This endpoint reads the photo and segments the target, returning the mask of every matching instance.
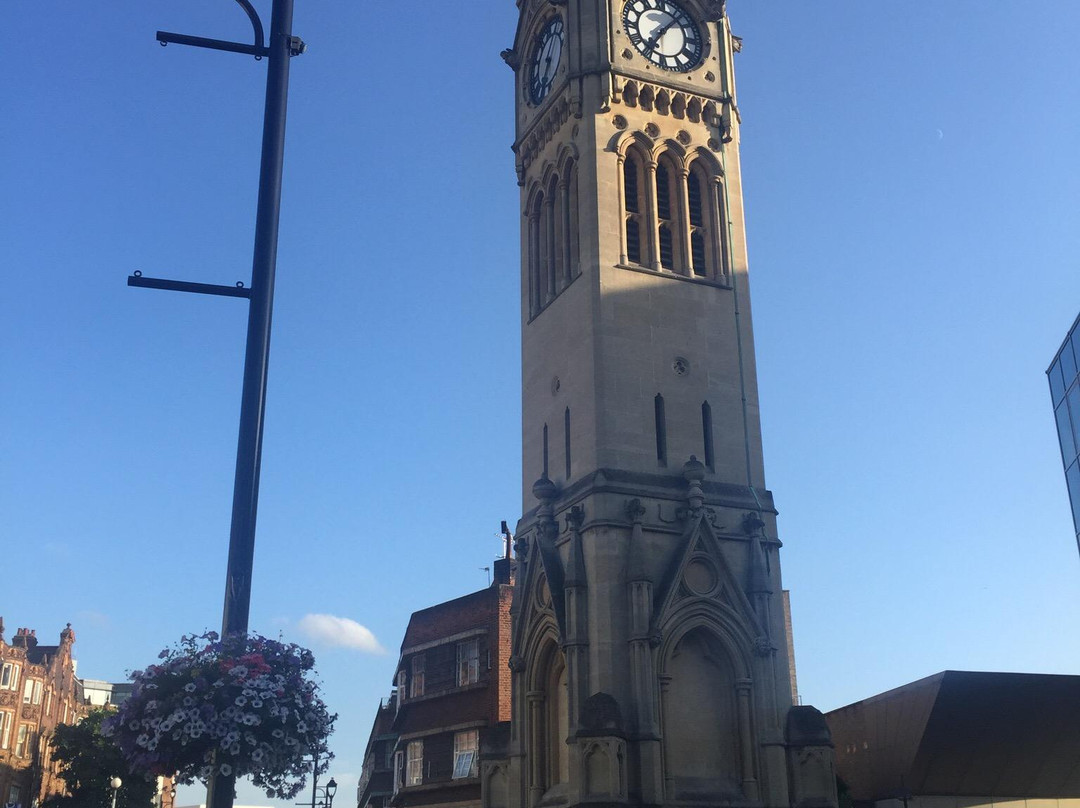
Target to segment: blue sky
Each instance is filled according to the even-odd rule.
[[[769,484],[779,505],[785,585],[791,587],[799,681],[804,700],[827,710],[945,668],[1077,673],[1080,568],[1043,372],[1080,308],[1080,182],[1074,148],[1080,140],[1080,7],[1068,2],[808,3],[732,0],[729,13],[746,46],[737,59],[754,320]],[[295,27],[310,51],[294,60],[251,626],[313,645],[331,707],[340,713],[332,771],[348,804],[376,703],[389,692],[396,651],[410,612],[486,585],[500,521],[519,517],[518,203],[512,156],[512,74],[497,55],[513,38],[516,10],[510,0],[398,4],[298,2]],[[249,279],[265,65],[247,57],[155,44],[155,29],[246,39],[245,17],[229,0],[119,0],[106,4],[7,3],[0,88],[0,237],[4,285],[0,303],[0,522],[7,573],[1,611],[9,633],[28,625],[49,641],[71,620],[81,675],[118,681],[180,635],[220,625],[245,323],[242,301],[126,288],[129,272],[215,283]]]

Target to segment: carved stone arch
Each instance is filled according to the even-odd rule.
[[[569,760],[570,750],[567,744],[570,729],[567,686],[567,670],[565,657],[559,643],[559,635],[554,620],[545,617],[532,627],[526,649],[527,669],[525,673],[527,773],[531,804],[535,804],[547,795],[553,797],[565,791],[569,780]]]
[[[610,143],[609,148],[620,156],[625,158],[629,149],[635,146],[642,151],[642,156],[647,160],[652,160],[656,144],[654,140],[643,132],[637,130],[618,132]]]
[[[657,113],[665,116],[669,114],[671,105],[671,94],[665,89],[661,89],[659,93],[657,93],[655,100],[655,106]]]
[[[572,160],[575,165],[580,161],[580,153],[575,144],[571,142],[562,145],[556,157],[555,164],[560,175],[566,175],[568,163]]]
[[[658,653],[659,670],[663,675],[667,661],[678,644],[686,635],[695,630],[706,630],[716,637],[737,667],[735,673],[741,678],[752,679],[753,661],[753,639],[734,610],[715,601],[697,598],[680,606],[669,614],[660,627],[662,638]]]
[[[700,161],[709,173],[715,176],[724,176],[723,168],[719,161],[706,149],[702,147],[697,147],[686,154],[685,160],[688,168],[694,164]]]
[[[696,97],[691,97],[687,105],[686,112],[688,119],[693,122],[700,122],[703,110],[701,100]]]
[[[537,195],[543,193],[544,185],[543,180],[534,177],[527,182],[525,197],[525,203],[522,214],[528,217],[535,207],[537,200]]]
[[[672,97],[671,104],[671,115],[677,119],[681,119],[685,118],[687,103],[687,96],[683,93],[677,93]]]
[[[638,100],[640,107],[643,111],[651,111],[654,109],[655,93],[651,86],[646,84],[642,87],[638,96]]]
[[[686,166],[686,148],[676,140],[672,139],[664,139],[653,144],[651,152],[651,156],[654,161],[658,161],[663,156],[667,156],[674,161],[675,167],[683,170]]]
[[[750,651],[739,623],[723,617],[716,603],[698,603],[673,615],[658,651],[665,792],[668,799],[721,801],[757,799],[757,769]]]

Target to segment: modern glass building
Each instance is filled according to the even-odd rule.
[[[1067,336],[1047,372],[1068,490],[1070,498],[1078,545],[1080,547],[1080,451],[1080,385],[1078,369],[1080,354],[1080,316],[1074,322]]]

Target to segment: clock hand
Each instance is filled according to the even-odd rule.
[[[663,26],[647,41],[646,46],[648,53],[651,53],[655,48],[659,41],[676,22],[674,16],[667,24]]]

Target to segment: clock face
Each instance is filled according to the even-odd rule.
[[[529,99],[535,104],[539,104],[549,93],[560,63],[564,40],[564,26],[561,17],[556,16],[551,19],[537,37],[530,66],[529,79]]]
[[[682,7],[672,0],[628,0],[623,11],[623,19],[627,34],[638,51],[652,63],[664,69],[679,72],[689,71],[700,63],[704,48],[703,41],[698,27],[693,19]]]

